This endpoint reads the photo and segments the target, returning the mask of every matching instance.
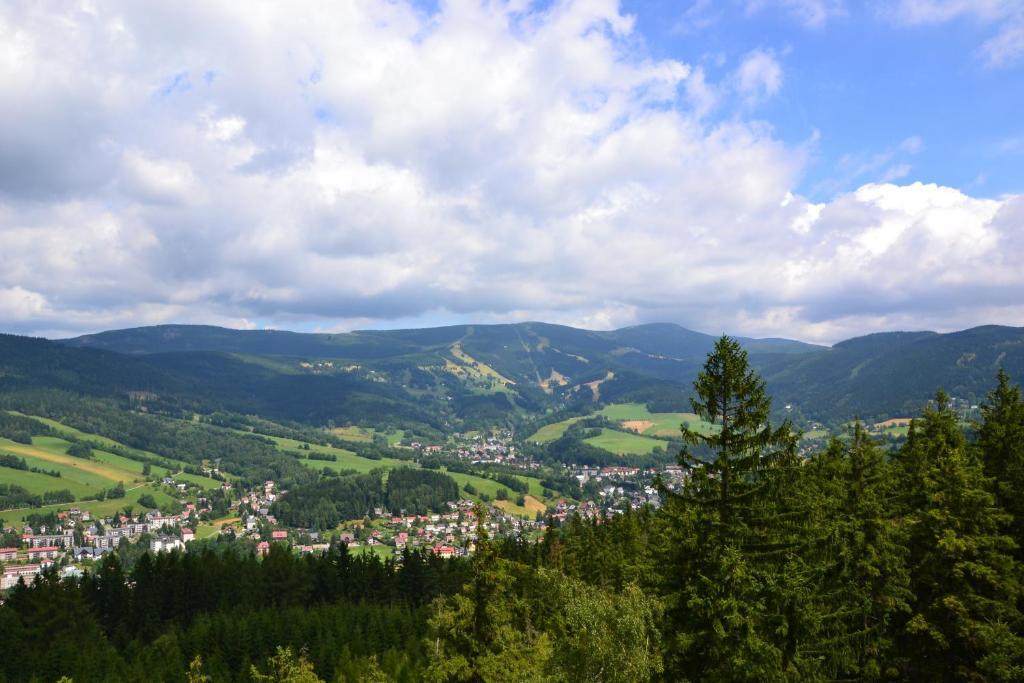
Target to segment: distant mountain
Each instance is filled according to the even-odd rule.
[[[66,353],[92,351],[89,362],[103,367],[116,366],[141,382],[160,383],[171,393],[201,392],[221,404],[308,422],[360,420],[371,410],[393,411],[404,419],[434,423],[498,420],[510,412],[528,414],[575,402],[641,401],[658,410],[685,410],[693,381],[716,337],[666,323],[645,324],[611,331],[594,331],[536,322],[496,325],[464,325],[422,329],[365,331],[331,334],[233,330],[208,326],[168,325],[112,331],[65,340],[50,346],[56,368],[75,364]],[[954,333],[902,332],[874,334],[843,341],[830,348],[784,339],[740,339],[755,366],[765,377],[778,409],[787,404],[807,418],[826,421],[914,415],[939,386],[967,401],[979,402],[993,384],[996,370],[1003,366],[1017,382],[1024,378],[1024,328],[988,326]],[[58,382],[65,374],[38,366],[39,382]],[[101,387],[110,383],[99,370],[88,380]]]
[[[778,358],[760,367],[768,382],[769,390],[783,401],[800,407],[806,416],[845,417],[913,416],[938,388],[972,403],[979,403],[993,386],[996,373],[1001,366],[1017,382],[1024,380],[1024,328],[985,326],[947,334],[928,332],[899,332],[868,335],[839,343],[824,353]]]

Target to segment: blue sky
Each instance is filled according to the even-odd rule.
[[[759,107],[756,114],[768,121],[788,144],[797,145],[818,135],[813,159],[798,190],[824,200],[835,189],[851,189],[872,176],[868,171],[856,177],[840,172],[845,159],[856,159],[860,167],[898,147],[903,140],[916,137],[924,141],[920,153],[893,155],[893,162],[912,166],[905,178],[970,189],[973,194],[991,197],[1024,191],[1024,147],[1021,143],[1024,113],[1024,63],[1019,56],[998,67],[988,65],[978,50],[998,29],[966,10],[943,22],[912,25],[885,16],[883,3],[842,3],[842,11],[813,25],[772,4],[752,13],[743,2],[717,2],[701,11],[701,4],[665,0],[629,0],[622,7],[636,16],[638,29],[652,53],[704,65],[713,74],[726,72],[752,50],[770,50],[784,67],[784,84],[777,97]]]
[[[1024,4],[1019,0],[472,0],[348,0],[344,2],[167,2],[50,5],[16,0],[0,4],[0,101],[18,103],[0,114],[0,331],[54,336],[169,322],[324,331],[535,319],[601,329],[655,321],[676,322],[698,330],[829,342],[882,329],[957,329],[989,323],[1024,326]]]

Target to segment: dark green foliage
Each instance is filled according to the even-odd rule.
[[[84,459],[92,459],[93,457],[92,450],[88,444],[77,442],[71,444],[67,449],[66,454],[74,457]]]
[[[621,594],[601,590],[551,569],[532,570],[527,564],[500,557],[499,549],[487,538],[482,511],[478,513],[478,551],[472,562],[472,578],[463,591],[456,596],[438,600],[433,607],[427,643],[430,663],[424,678],[428,681],[479,681],[489,683],[508,681],[649,681],[661,671],[660,635],[657,628],[659,605],[635,586],[627,586]],[[516,551],[513,544],[502,549],[507,553]]]
[[[1017,607],[1021,599],[1020,564],[1014,561],[1015,543],[1005,532],[1013,518],[997,505],[990,480],[984,474],[982,465],[968,447],[943,392],[912,426],[910,435],[897,460],[905,497],[913,612],[900,637],[900,649],[909,659],[907,667],[914,677],[937,680],[951,675],[961,679],[1010,679],[1024,674],[1024,639],[1020,638],[1021,614]]]
[[[447,502],[459,499],[459,488],[456,481],[444,473],[406,468],[399,468],[389,472],[386,489],[386,504],[389,510],[398,513],[404,510],[407,514],[423,514],[429,511],[440,511],[444,509]]]
[[[65,489],[50,491],[46,491],[41,494],[34,494],[22,487],[12,484],[0,483],[0,510],[14,509],[28,507],[38,507],[51,504],[72,502],[76,499],[69,490]]]
[[[493,475],[493,479],[509,489],[524,494],[529,492],[529,486],[527,482],[510,474],[497,473]]]
[[[401,567],[369,556],[354,558],[338,547],[321,557],[298,557],[278,546],[261,562],[241,543],[217,543],[186,553],[142,554],[130,572],[124,571],[116,553],[106,556],[95,573],[79,582],[59,582],[51,575],[31,587],[16,588],[0,608],[0,630],[4,635],[6,652],[18,652],[17,656],[0,657],[0,680],[55,680],[65,674],[80,682],[180,680],[197,654],[201,657],[203,671],[217,681],[245,681],[251,664],[261,664],[281,646],[304,652],[320,677],[329,680],[365,669],[365,659],[376,655],[381,669],[400,680],[415,681],[424,658],[419,639],[425,627],[426,614],[421,607],[436,596],[455,592],[465,579],[464,564],[413,553],[404,555]]]
[[[293,488],[272,505],[272,513],[287,526],[317,529],[330,529],[345,520],[362,518],[377,508],[385,508],[396,513],[418,514],[445,509],[445,503],[459,498],[458,484],[448,475],[434,471],[408,468],[399,468],[389,472],[385,485],[383,471],[377,470],[368,474],[326,478],[312,484]]]
[[[895,649],[893,635],[909,610],[910,593],[904,532],[890,503],[895,493],[894,469],[886,462],[880,449],[857,422],[849,440],[832,439],[827,451],[814,457],[803,469],[803,492],[809,501],[811,540],[806,551],[817,574],[814,600],[820,619],[818,642],[811,646],[823,659],[825,670],[831,678],[877,680],[894,677],[899,669],[900,653]]]
[[[1021,559],[1024,546],[1024,401],[1019,387],[1012,385],[1006,373],[1000,369],[997,378],[997,387],[990,393],[981,409],[983,420],[978,429],[977,451],[982,461],[985,475],[991,479],[991,484],[997,503],[1012,516],[1010,532],[1017,545],[1017,558]]]
[[[669,642],[668,670],[677,676],[692,675],[701,679],[752,680],[811,675],[816,664],[804,654],[801,640],[807,628],[807,571],[800,553],[802,512],[793,505],[790,489],[794,469],[799,467],[795,452],[797,437],[787,423],[773,429],[768,422],[770,403],[761,378],[749,367],[746,353],[736,341],[725,336],[717,342],[695,384],[692,410],[705,421],[720,425],[721,430],[706,436],[683,427],[683,436],[688,445],[704,444],[712,453],[710,460],[697,459],[691,450],[684,448],[679,461],[689,472],[689,482],[667,499],[662,569],[670,625],[675,637]]]

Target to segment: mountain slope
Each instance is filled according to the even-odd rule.
[[[841,342],[825,353],[776,360],[760,368],[766,377],[770,391],[781,400],[800,407],[805,414],[826,417],[853,417],[912,416],[938,388],[976,405],[992,387],[997,370],[1002,367],[1019,383],[1024,377],[1024,328],[985,326],[948,334],[928,332],[876,334]]]
[[[671,324],[646,324],[610,331],[592,331],[538,322],[498,325],[464,325],[425,329],[370,331],[330,334],[227,330],[217,327],[173,325],[106,332],[62,341],[65,346],[127,353],[136,364],[124,366],[143,378],[156,369],[167,371],[171,385],[207,391],[225,404],[273,411],[276,416],[312,422],[350,419],[344,414],[354,405],[359,414],[374,410],[445,420],[473,415],[483,419],[496,419],[509,410],[533,413],[573,402],[640,401],[662,411],[686,409],[692,382],[716,338]],[[755,367],[765,376],[778,408],[789,403],[806,417],[824,421],[914,415],[939,386],[965,400],[976,404],[993,385],[996,370],[1003,366],[1017,382],[1024,378],[1024,328],[986,326],[949,334],[906,332],[874,334],[843,341],[829,348],[783,339],[741,339]]]

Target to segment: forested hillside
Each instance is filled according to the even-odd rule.
[[[64,345],[132,354],[146,363],[126,365],[120,376],[165,387],[172,393],[194,386],[228,409],[314,423],[343,419],[365,420],[368,415],[385,411],[397,421],[442,426],[445,421],[462,420],[468,425],[492,422],[508,416],[535,414],[562,405],[639,401],[658,411],[687,410],[688,390],[715,338],[671,324],[650,324],[603,332],[539,323],[457,326],[417,330],[367,331],[331,335],[265,331],[242,331],[200,326],[162,326],[113,331],[63,341]],[[739,339],[753,366],[765,375],[779,416],[784,405],[794,406],[798,417],[837,425],[855,418],[909,417],[919,411],[937,386],[972,404],[992,388],[995,371],[1003,367],[1016,382],[1024,379],[1024,329],[989,326],[954,333],[908,332],[878,334],[846,340],[828,348],[782,339]],[[201,384],[206,377],[220,377],[228,387]],[[285,403],[275,398],[286,392],[299,399]],[[89,362],[110,363],[108,354]],[[110,388],[106,378],[95,385]]]

